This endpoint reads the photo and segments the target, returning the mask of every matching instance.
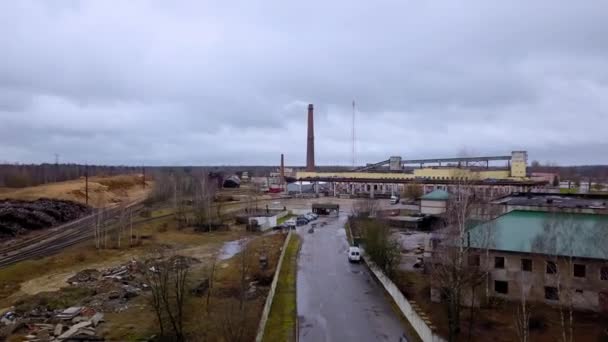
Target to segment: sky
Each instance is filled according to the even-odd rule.
[[[504,155],[513,150],[528,150],[529,159],[560,164],[608,164],[608,9],[608,1],[476,1],[352,1],[159,1],[0,1],[0,162],[40,163],[54,161],[57,153],[61,162],[140,165],[278,165],[282,152],[288,165],[304,165],[306,156],[306,109],[309,102],[315,105],[316,163],[322,165],[352,165],[352,100],[355,104],[355,163],[382,161],[395,154],[407,159],[482,155]]]

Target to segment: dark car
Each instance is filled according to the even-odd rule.
[[[310,222],[303,216],[298,216],[296,220],[296,224],[299,226],[308,224]]]

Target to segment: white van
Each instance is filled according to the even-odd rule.
[[[393,196],[395,195],[391,196],[390,200],[390,204],[393,205],[398,204],[400,199],[398,196]]]
[[[361,252],[359,248],[359,247],[354,246],[350,246],[348,252],[348,258],[349,262],[360,262],[361,260]]]
[[[287,228],[291,229],[295,229],[296,227],[296,220],[292,218],[284,222],[284,224]]]

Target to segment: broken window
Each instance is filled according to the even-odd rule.
[[[521,259],[521,265],[522,271],[531,272],[532,270],[532,260],[530,259]]]
[[[546,273],[549,274],[553,274],[557,273],[557,265],[552,261],[547,261],[546,268]]]
[[[498,293],[504,294],[508,294],[508,283],[507,281],[503,281],[495,280],[494,284],[495,286],[495,292]]]
[[[495,257],[495,268],[500,269],[504,269],[505,265],[505,258],[503,257]]]
[[[545,298],[549,300],[559,300],[559,293],[557,287],[545,287]]]
[[[608,266],[602,266],[600,270],[600,279],[603,280],[608,280]]]
[[[574,264],[573,267],[573,273],[574,277],[578,277],[583,278],[586,276],[586,266],[582,264]]]

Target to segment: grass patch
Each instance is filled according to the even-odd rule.
[[[559,188],[560,194],[575,194],[579,192],[579,188],[575,187],[576,188]]]
[[[53,310],[64,309],[71,306],[77,305],[85,298],[94,295],[94,289],[75,287],[65,287],[59,291],[47,292],[43,292],[25,299],[20,300],[15,303],[15,310],[19,313],[25,313],[30,311],[37,307],[41,306]]]
[[[279,225],[284,223],[288,220],[297,216],[290,211],[289,210],[288,214],[283,217],[282,217],[277,220],[277,224]]]
[[[285,255],[281,271],[279,275],[277,286],[264,336],[263,341],[294,341],[297,321],[296,318],[297,314],[296,309],[296,286],[297,264],[297,257],[300,245],[300,240],[299,236],[294,234],[288,244]]]

